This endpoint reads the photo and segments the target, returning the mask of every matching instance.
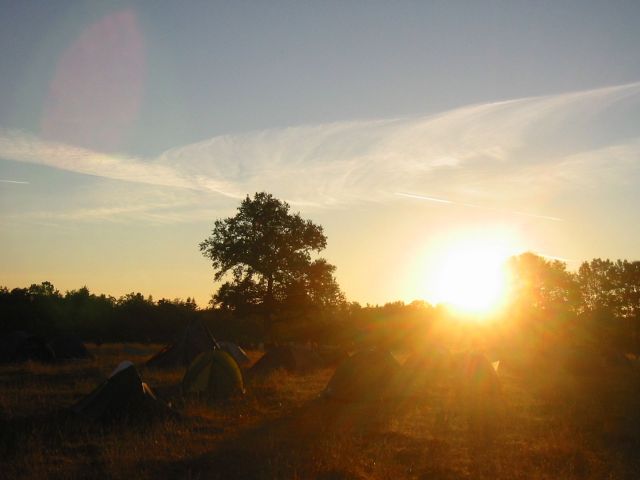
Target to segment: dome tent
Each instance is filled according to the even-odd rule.
[[[358,352],[344,360],[338,367],[323,393],[326,398],[347,401],[378,401],[397,396],[400,392],[396,391],[398,387],[398,378],[401,371],[400,365],[389,351],[377,348]]]
[[[75,413],[86,418],[107,423],[116,421],[147,420],[172,413],[171,409],[156,397],[147,384],[142,382],[138,372],[131,361],[124,361],[113,371],[109,378],[70,408]]]
[[[182,389],[184,394],[196,394],[208,399],[215,400],[226,399],[234,395],[244,393],[244,384],[241,371],[234,359],[227,353],[221,350],[213,350],[201,353],[191,364],[182,379]]]
[[[268,350],[253,366],[250,370],[251,374],[265,375],[279,369],[284,369],[293,372],[306,372],[320,367],[322,362],[317,352],[310,348],[298,346],[277,346]]]
[[[195,321],[190,323],[184,331],[179,340],[172,344],[165,347],[146,362],[146,366],[160,368],[174,368],[182,366],[189,366],[197,356],[201,353],[220,348],[217,342],[208,329],[201,321]]]

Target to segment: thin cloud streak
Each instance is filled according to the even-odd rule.
[[[495,212],[498,213],[503,213],[529,217],[561,222],[565,220],[557,217],[548,216],[504,209],[499,209],[472,204],[452,201],[415,194],[396,192],[395,195],[411,198],[432,202],[455,205]]]
[[[212,208],[194,208],[192,203],[171,203],[99,206],[90,208],[80,208],[61,211],[32,211],[17,215],[4,216],[3,221],[34,223],[47,221],[46,225],[58,226],[62,223],[75,222],[96,223],[125,223],[131,221],[143,221],[148,224],[157,225],[167,225],[215,218],[217,212]]]
[[[9,160],[35,164],[68,171],[118,180],[169,187],[193,189],[201,189],[224,192],[224,185],[211,179],[200,182],[198,178],[187,178],[174,168],[143,160],[132,156],[108,154],[94,151],[85,148],[45,141],[33,135],[13,130],[0,130],[0,157]]]
[[[425,196],[421,195],[405,193],[400,192],[396,192],[395,195],[411,198],[429,201],[432,202],[448,204],[456,204],[456,202],[451,201],[442,199]]]
[[[26,185],[31,183],[27,181],[8,180],[6,179],[0,179],[0,183],[18,184],[22,184]]]
[[[172,196],[181,189],[192,202],[211,201],[211,195],[221,195],[230,199],[238,199],[257,191],[267,190],[297,206],[308,208],[327,208],[349,206],[357,203],[394,201],[399,192],[429,191],[431,195],[422,200],[561,222],[559,217],[527,213],[528,208],[569,189],[599,187],[604,180],[610,184],[628,181],[640,151],[640,131],[629,131],[628,125],[636,125],[640,112],[640,87],[637,83],[562,94],[474,105],[423,117],[355,121],[267,130],[242,134],[218,136],[201,142],[168,150],[151,160],[128,155],[110,155],[78,147],[45,141],[27,133],[0,129],[0,158],[119,180],[168,188]],[[513,206],[510,210],[491,209],[482,205],[503,203]],[[122,215],[119,209],[106,206],[105,214]],[[624,126],[628,130],[620,134],[615,126]],[[612,152],[619,161],[611,161]],[[599,131],[597,138],[590,134]]]

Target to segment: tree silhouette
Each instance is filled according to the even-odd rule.
[[[199,246],[203,255],[211,260],[216,282],[231,274],[231,279],[223,284],[213,298],[214,303],[224,307],[236,309],[259,306],[264,315],[265,334],[270,335],[276,309],[297,298],[314,305],[325,305],[344,301],[333,275],[335,268],[323,259],[312,260],[311,254],[325,249],[327,240],[322,227],[302,218],[299,213],[290,213],[290,205],[265,192],[254,194],[253,199],[248,196],[242,201],[235,216],[215,221],[213,232]]]
[[[613,261],[596,258],[581,265],[577,274],[577,278],[582,296],[582,309],[586,318],[591,318],[601,326],[608,325],[618,338],[617,344],[624,344],[629,348],[640,351],[640,262],[636,261],[621,260]]]
[[[580,293],[573,275],[567,271],[565,263],[557,260],[551,261],[546,260],[542,257],[529,252],[510,258],[507,264],[512,280],[512,299],[521,307],[545,312],[563,310],[575,310],[580,299]]]

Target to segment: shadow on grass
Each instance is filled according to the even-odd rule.
[[[460,469],[455,466],[451,447],[445,438],[430,438],[418,437],[395,430],[390,425],[402,416],[406,405],[398,404],[336,402],[324,399],[315,399],[278,417],[239,431],[233,438],[228,438],[207,453],[174,461],[142,463],[138,466],[164,478],[235,479],[310,478],[324,479],[395,478],[420,478],[443,479],[460,478]],[[476,432],[466,438],[474,444],[468,447],[475,450],[474,455],[480,459],[477,465],[472,465],[470,470],[483,473],[476,478],[493,478],[495,473],[489,460],[497,432]]]

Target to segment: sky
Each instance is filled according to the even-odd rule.
[[[194,297],[204,307],[215,289],[212,267],[198,250],[198,243],[208,236],[216,219],[229,217],[246,195],[265,190],[290,203],[293,210],[323,226],[329,242],[322,255],[337,266],[336,277],[350,300],[366,303],[421,299],[437,301],[436,272],[442,259],[473,245],[512,254],[531,251],[567,262],[570,270],[592,257],[640,259],[640,4],[636,2],[476,2],[164,2],[160,1],[56,2],[2,2],[0,34],[0,284],[12,288],[50,280],[62,292],[86,285],[91,291],[119,296],[135,290],[157,298]]]

